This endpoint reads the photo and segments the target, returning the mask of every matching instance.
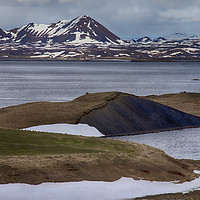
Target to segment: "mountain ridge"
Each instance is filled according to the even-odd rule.
[[[13,29],[9,31],[0,30],[0,36],[6,37],[13,42],[18,42],[24,44],[28,42],[42,42],[49,43],[53,42],[63,43],[67,42],[68,43],[78,44],[89,43],[94,43],[119,44],[124,42],[119,37],[112,33],[107,29],[96,21],[87,15],[82,16],[78,17],[71,20],[64,20],[49,24],[42,24],[30,23],[19,28]],[[1,42],[1,37],[0,40]]]
[[[7,31],[0,29],[0,60],[5,59],[50,59],[73,60],[117,60],[150,61],[200,61],[200,37],[193,34],[187,37],[187,34],[175,33],[178,38],[160,37],[153,39],[147,36],[141,38],[129,40],[124,40],[122,39],[95,20],[89,16],[83,15],[84,16],[77,17],[71,20],[64,20],[49,24],[42,24],[30,23],[19,28],[15,28]]]

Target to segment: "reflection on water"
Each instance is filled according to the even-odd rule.
[[[199,78],[200,70],[199,63],[151,63],[117,62],[79,62],[45,61],[0,61],[0,107],[2,107],[35,101],[67,101],[84,94],[88,92],[121,91],[137,95],[147,95],[154,94],[173,93],[186,91],[191,92],[199,92],[200,81],[194,81],[195,78]]]
[[[189,128],[191,129],[186,129],[173,131],[169,131],[157,133],[144,134],[144,135],[129,136],[115,137],[115,139],[119,139],[122,140],[135,142],[150,145],[150,146],[158,148],[164,151],[169,155],[175,158],[186,159],[191,159],[200,160],[200,142],[199,144],[200,138],[200,128]]]

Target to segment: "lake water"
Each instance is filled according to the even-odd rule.
[[[115,139],[118,139],[126,141],[130,141],[138,143],[150,145],[150,146],[158,148],[164,151],[169,155],[175,158],[184,159],[189,159],[200,160],[200,128],[189,128],[191,129],[186,129],[180,130],[170,131],[140,135],[131,136],[115,137]]]
[[[151,63],[117,62],[75,62],[53,61],[0,61],[0,107],[2,107],[24,103],[35,101],[67,101],[75,98],[88,92],[121,91],[137,95],[144,95],[170,93],[174,93],[186,91],[191,92],[200,92],[200,81],[192,79],[200,79],[200,63]]]

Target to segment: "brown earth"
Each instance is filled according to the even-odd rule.
[[[192,93],[183,92],[179,93],[171,94],[158,95],[154,95],[146,96],[143,98],[151,100],[155,102],[162,103],[160,104],[166,105],[184,112],[200,117],[200,93]]]
[[[137,151],[128,153],[83,153],[61,154],[46,155],[48,154],[34,155],[8,156],[0,156],[0,184],[15,183],[21,183],[38,184],[44,182],[62,182],[87,180],[98,181],[114,181],[122,177],[131,177],[135,179],[143,179],[153,181],[171,181],[178,180],[181,182],[191,180],[198,177],[198,175],[193,173],[193,170],[200,170],[200,164],[195,162],[175,159],[170,157],[160,150],[149,146],[135,143],[130,143],[136,147]],[[131,145],[128,141],[126,145]]]
[[[74,124],[78,123],[80,118],[88,113],[92,110],[98,109],[105,106],[107,103],[107,101],[110,101],[122,94],[118,92],[107,92],[105,93],[87,94],[76,99],[72,101],[66,102],[36,102],[18,105],[16,106],[12,106],[0,109],[0,127],[13,128],[25,128],[33,126],[49,124],[61,123],[65,123]]]

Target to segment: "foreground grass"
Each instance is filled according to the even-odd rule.
[[[120,152],[127,153],[135,152],[136,150],[135,146],[131,144],[125,142],[117,141],[109,139],[104,139],[100,138],[76,136],[72,135],[61,134],[38,132],[17,130],[11,129],[4,129],[0,128],[0,156],[7,155],[25,155],[48,154],[57,154],[80,153],[97,153],[101,152],[116,153]]]

